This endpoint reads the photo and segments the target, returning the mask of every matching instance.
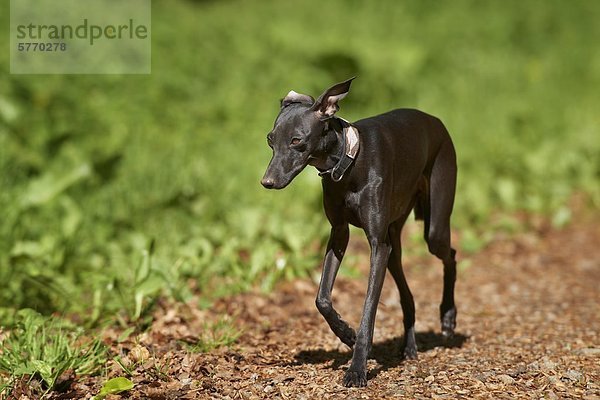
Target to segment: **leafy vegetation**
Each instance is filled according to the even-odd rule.
[[[41,380],[48,391],[54,388],[59,377],[64,373],[70,370],[81,376],[97,372],[106,361],[106,350],[99,340],[87,340],[83,342],[80,340],[83,330],[75,328],[71,325],[66,325],[64,321],[42,317],[33,310],[26,309],[18,311],[16,325],[9,335],[0,341],[0,394],[6,388],[11,388],[18,379],[23,378]]]
[[[124,324],[145,318],[158,296],[187,301],[195,291],[204,300],[256,286],[268,291],[279,279],[305,275],[318,266],[328,227],[321,210],[320,178],[312,171],[304,171],[286,191],[266,193],[258,183],[271,154],[264,139],[278,110],[278,99],[291,89],[316,95],[332,83],[358,74],[350,96],[344,100],[340,114],[351,121],[397,107],[416,107],[442,118],[453,136],[459,156],[459,183],[454,222],[465,233],[467,249],[476,249],[493,213],[507,215],[516,210],[552,214],[559,225],[568,221],[567,199],[575,192],[584,192],[596,207],[600,202],[600,114],[596,111],[600,100],[600,55],[596,42],[600,28],[595,19],[600,3],[587,1],[479,2],[380,1],[214,2],[182,1],[153,2],[153,60],[151,76],[3,75],[0,87],[0,320],[9,325],[17,309],[32,308],[45,315],[55,312],[79,314],[87,327],[116,319]],[[8,37],[0,36],[0,67],[8,71]],[[0,6],[0,23],[10,25],[7,2]]]

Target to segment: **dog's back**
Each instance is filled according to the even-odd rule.
[[[391,199],[415,199],[415,215],[417,219],[423,219],[426,212],[426,204],[429,200],[431,171],[442,146],[448,154],[442,161],[451,169],[456,169],[456,161],[454,149],[449,133],[441,121],[436,117],[415,109],[396,109],[385,113],[356,121],[354,124],[361,133],[361,152],[366,152],[366,157],[357,159],[357,171],[359,175],[369,174],[369,170],[376,170],[377,174],[393,186]]]
[[[362,132],[368,132],[369,138],[365,138],[368,142],[367,146],[372,145],[377,146],[379,153],[383,155],[391,153],[395,156],[404,154],[413,161],[424,160],[431,162],[439,150],[442,143],[451,140],[449,133],[443,124],[438,118],[416,109],[396,109],[385,113],[356,121],[354,125]],[[416,149],[419,153],[415,154]]]

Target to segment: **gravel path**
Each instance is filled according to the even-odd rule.
[[[272,294],[245,294],[222,300],[211,310],[202,311],[190,306],[161,306],[149,331],[129,341],[115,343],[116,334],[106,333],[107,340],[113,340],[113,352],[123,354],[125,361],[137,362],[133,379],[136,385],[131,392],[111,398],[154,399],[319,399],[436,398],[550,399],[569,398],[600,399],[600,231],[596,220],[573,225],[562,231],[544,230],[540,233],[520,235],[512,239],[499,239],[460,266],[457,288],[458,323],[455,338],[445,342],[440,334],[437,312],[441,291],[441,266],[430,257],[415,257],[405,261],[405,269],[417,306],[418,360],[404,361],[398,356],[402,332],[402,315],[397,292],[389,276],[386,281],[377,316],[374,347],[369,362],[369,379],[367,388],[349,390],[340,384],[351,355],[350,350],[335,337],[315,308],[316,282],[301,280],[283,284]],[[223,312],[233,315],[243,334],[234,346],[203,354],[184,352],[179,340],[194,336],[205,321],[215,318]],[[340,276],[334,290],[334,307],[356,327],[362,308],[366,279]],[[55,398],[87,398],[98,389],[106,376],[72,384],[69,390]],[[357,260],[363,265],[366,258],[365,243],[354,241],[351,250],[362,254]],[[120,367],[114,365],[107,376],[124,375]]]
[[[441,268],[434,259],[416,269],[407,263],[408,279],[417,303],[417,336],[420,358],[416,361],[402,361],[398,355],[402,331],[402,315],[392,278],[387,279],[378,313],[374,346],[369,364],[369,380],[367,389],[345,389],[340,383],[351,356],[350,351],[334,337],[314,307],[315,285],[311,282],[295,282],[268,297],[248,295],[226,302],[226,310],[239,314],[247,329],[237,350],[206,357],[205,365],[212,366],[212,372],[204,378],[204,395],[226,398],[304,398],[308,399],[347,398],[493,398],[497,399],[532,398],[600,398],[600,231],[594,223],[544,235],[524,235],[515,240],[498,241],[470,261],[469,267],[461,271],[457,287],[458,321],[457,336],[448,343],[439,335],[438,302],[441,295]],[[366,279],[341,279],[335,289],[334,306],[356,326],[360,317]]]

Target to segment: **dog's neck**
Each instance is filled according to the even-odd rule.
[[[320,147],[311,157],[309,164],[317,168],[321,172],[329,170],[335,166],[339,161],[343,151],[343,128],[341,122],[335,117],[327,121],[327,126],[323,134]]]

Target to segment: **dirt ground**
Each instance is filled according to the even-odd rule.
[[[421,256],[405,259],[405,271],[416,301],[417,321],[418,360],[403,361],[399,355],[402,332],[402,316],[398,294],[391,277],[387,277],[378,310],[373,350],[369,362],[368,387],[359,389],[342,387],[341,381],[352,352],[336,338],[314,306],[317,283],[308,279],[285,283],[269,295],[252,293],[221,300],[209,311],[186,305],[158,307],[154,323],[148,332],[121,343],[114,340],[119,332],[105,334],[113,352],[132,364],[134,390],[107,398],[116,399],[362,399],[395,398],[418,399],[433,398],[554,399],[571,398],[600,399],[600,233],[597,216],[559,231],[540,226],[535,233],[520,234],[510,239],[499,237],[485,249],[459,265],[456,299],[459,312],[455,338],[445,342],[440,334],[438,311],[442,282],[442,267],[434,258]],[[203,324],[224,312],[232,316],[243,333],[233,346],[199,354],[184,351],[181,341],[197,335]],[[334,307],[355,327],[362,311],[366,279],[340,276],[334,290]],[[71,383],[64,392],[51,395],[54,399],[87,398],[97,391],[107,376]],[[356,253],[364,276],[368,249],[360,239],[351,243],[350,253]],[[108,372],[108,377],[125,375],[115,362]]]

